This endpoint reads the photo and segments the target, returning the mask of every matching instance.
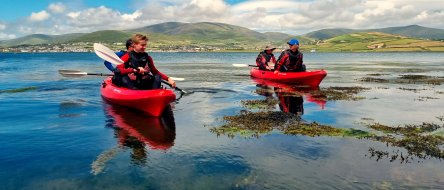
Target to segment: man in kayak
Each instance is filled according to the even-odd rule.
[[[126,49],[127,49],[126,51],[122,50],[118,52],[116,52],[116,55],[119,57],[121,57],[128,52],[133,50],[132,44],[132,40],[130,39],[129,38],[126,42]],[[115,70],[115,69],[111,63],[107,61],[105,61],[104,64],[110,71],[114,72]]]
[[[120,85],[126,87],[130,89],[157,89],[161,87],[161,79],[166,80],[173,88],[176,87],[175,81],[171,78],[157,70],[154,64],[152,57],[148,55],[145,51],[147,44],[148,38],[144,35],[140,34],[136,34],[131,38],[133,45],[133,51],[129,51],[120,58],[125,62],[117,66],[115,71],[115,75],[119,75],[120,81]]]
[[[273,53],[272,52],[277,48],[270,46],[272,45],[267,45],[264,50],[265,51],[260,52],[258,56],[257,55],[256,63],[260,70],[270,70],[270,71],[274,69],[274,66],[276,62],[276,60]]]
[[[303,63],[303,55],[299,50],[299,41],[296,39],[292,39],[286,43],[289,45],[289,49],[286,50],[282,52],[278,59],[276,68],[275,69],[274,73],[276,74],[279,72],[302,72],[306,70],[305,66]]]

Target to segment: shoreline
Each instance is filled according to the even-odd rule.
[[[306,54],[327,53],[444,53],[444,49],[443,51],[323,51],[319,50],[315,51],[305,50],[301,50],[302,53]],[[234,51],[167,51],[149,50],[148,53],[257,53],[261,52],[260,50],[256,50]],[[17,52],[19,51],[10,52],[12,51],[6,52],[0,52],[0,54],[30,54],[37,53],[35,54],[42,53],[55,53],[53,54],[62,53],[94,53],[94,51],[90,50],[92,51],[34,51],[36,52],[29,51],[25,51]],[[281,52],[281,50],[276,50],[275,49],[274,54]]]

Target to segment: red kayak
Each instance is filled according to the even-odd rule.
[[[276,74],[275,75],[273,71],[267,71],[259,70],[259,69],[255,67],[256,68],[251,68],[250,73],[251,77],[269,80],[284,83],[301,85],[314,86],[318,86],[328,73],[324,70],[319,70],[300,72],[280,72]]]
[[[146,90],[133,90],[125,88],[118,87],[111,83],[111,77],[105,79],[101,89],[101,94],[104,99],[110,102],[115,104],[133,108],[144,111],[148,115],[157,117],[161,115],[164,110],[171,102],[175,101],[176,97],[175,93],[171,90],[162,89]]]

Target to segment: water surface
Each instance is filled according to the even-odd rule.
[[[246,108],[241,105],[242,100],[266,99],[265,94],[256,93],[258,86],[249,76],[249,69],[232,67],[233,63],[253,64],[257,53],[151,53],[159,70],[171,76],[187,78],[177,83],[179,87],[193,93],[185,95],[170,107],[172,111],[160,118],[149,118],[136,111],[107,104],[101,99],[99,88],[103,78],[95,76],[79,78],[64,78],[56,72],[60,69],[76,69],[89,72],[108,73],[100,59],[92,53],[30,53],[26,54],[0,54],[0,157],[0,183],[3,189],[303,189],[314,188],[318,189],[423,188],[439,189],[444,187],[444,167],[440,160],[435,158],[423,159],[415,158],[407,163],[374,158],[369,155],[369,147],[386,151],[406,151],[401,148],[387,146],[383,143],[371,140],[346,137],[287,135],[278,131],[262,134],[258,137],[217,135],[211,132],[210,128],[221,124],[223,116],[236,115]],[[390,125],[420,124],[424,122],[443,124],[437,117],[444,116],[443,85],[408,83],[387,83],[365,82],[359,79],[379,74],[379,78],[391,79],[404,75],[422,75],[442,77],[444,69],[444,53],[305,53],[304,58],[308,69],[325,69],[329,73],[319,88],[356,86],[370,88],[358,94],[362,99],[355,101],[314,101],[307,92],[301,97],[289,100],[298,105],[295,109],[304,121],[315,122],[340,128],[352,128],[370,131],[362,122],[377,122]],[[282,112],[282,105],[276,104],[269,109]],[[268,98],[280,99],[278,94],[271,93]]]

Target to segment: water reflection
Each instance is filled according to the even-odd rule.
[[[106,115],[106,126],[114,129],[115,136],[118,141],[118,147],[107,150],[101,153],[91,165],[92,169],[91,171],[95,176],[104,170],[106,162],[114,157],[123,149],[130,149],[131,160],[134,165],[142,165],[147,163],[148,152],[146,146],[153,150],[160,150],[165,151],[171,148],[174,145],[175,135],[176,137],[174,116],[171,108],[169,105],[160,117],[150,117],[143,114],[143,112],[120,106],[104,103],[104,107]]]
[[[119,140],[119,144],[132,148],[147,145],[152,149],[162,150],[166,150],[170,148],[174,145],[175,135],[175,125],[174,116],[170,106],[165,110],[161,117],[150,117],[138,111],[128,108],[116,105],[106,104],[105,107],[107,118],[107,126],[115,128],[116,136]]]
[[[277,99],[279,104],[279,109],[284,112],[288,113],[292,113],[298,115],[304,115],[304,109],[303,105],[304,99],[303,97],[305,96],[306,100],[317,104],[324,110],[326,102],[326,97],[321,97],[312,95],[319,91],[319,87],[302,87],[293,85],[285,84],[269,81],[258,79],[252,79],[256,84],[256,94],[262,95],[266,97],[267,102],[271,102],[272,99]]]

